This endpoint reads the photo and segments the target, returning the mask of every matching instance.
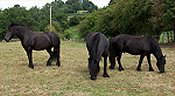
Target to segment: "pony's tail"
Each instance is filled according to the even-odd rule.
[[[57,66],[60,66],[60,45],[61,43],[59,37],[58,39],[57,45],[58,46],[54,47],[53,53],[54,51],[54,58],[58,59],[57,60]]]

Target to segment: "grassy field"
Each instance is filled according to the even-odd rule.
[[[84,43],[78,42],[73,42],[63,41],[61,47],[61,62],[62,66],[58,68],[54,63],[51,67],[46,67],[46,62],[48,58],[47,52],[43,51],[33,51],[33,59],[35,67],[34,70],[27,68],[28,62],[27,56],[20,44],[20,42],[8,42],[10,43],[2,42],[0,44],[0,96],[175,96],[175,59],[174,61],[175,53],[175,49],[167,47],[162,48],[163,53],[167,55],[166,73],[162,74],[158,74],[157,68],[155,64],[155,59],[152,55],[152,64],[155,71],[151,72],[147,71],[148,69],[148,65],[145,58],[142,68],[143,72],[139,72],[135,71],[136,67],[138,63],[139,56],[133,56],[128,54],[124,54],[121,61],[125,69],[124,71],[120,72],[117,70],[107,70],[110,78],[102,78],[103,69],[102,62],[101,60],[101,70],[98,77],[96,81],[91,81],[89,78],[89,74],[87,66],[87,59],[88,55]]]

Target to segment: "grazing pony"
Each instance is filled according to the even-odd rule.
[[[157,61],[157,63],[156,64],[161,74],[162,73],[163,73],[165,69],[164,66],[166,62],[165,57],[167,56],[163,56],[161,49],[159,46],[159,45],[154,39],[154,38],[143,37],[127,35],[126,34],[122,34],[115,37],[110,40],[110,53],[109,51],[110,56],[109,57],[111,65],[110,64],[110,69],[114,69],[115,63],[115,57],[117,57],[117,59],[119,66],[119,71],[125,70],[124,69],[121,64],[120,60],[122,55],[122,52],[126,52],[133,55],[140,55],[140,59],[137,68],[138,71],[141,71],[141,65],[142,61],[145,56],[147,57],[147,59],[149,66],[149,71],[154,71],[154,69],[152,67],[150,58],[150,54],[153,54],[155,57]]]
[[[109,75],[108,75],[106,70],[107,64],[107,59],[108,55],[109,45],[107,38],[101,33],[97,32],[91,32],[93,33],[89,33],[86,38],[86,46],[89,53],[88,63],[88,67],[90,72],[91,78],[91,80],[96,80],[96,78],[100,70],[99,62],[101,58],[101,55],[104,59],[104,72],[103,77],[109,77]]]
[[[56,65],[59,66],[60,66],[60,40],[59,38],[55,33],[51,32],[34,32],[30,29],[29,28],[22,25],[18,24],[11,23],[8,27],[8,32],[6,34],[4,39],[8,42],[11,38],[15,35],[20,39],[21,43],[27,54],[28,55],[29,63],[28,67],[34,69],[34,67],[32,59],[32,50],[42,50],[46,49],[47,51],[50,55],[50,56],[47,62],[47,66],[51,66],[51,62],[53,59],[57,59],[57,61]],[[54,50],[52,52],[52,48],[53,46]]]

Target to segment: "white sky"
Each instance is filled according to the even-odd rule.
[[[12,7],[16,4],[20,4],[18,5],[28,8],[26,9],[30,9],[32,6],[36,6],[40,8],[46,4],[47,3],[49,3],[55,0],[0,0],[0,9],[4,10],[6,8]],[[103,6],[107,6],[110,1],[111,0],[89,0],[91,1],[100,8],[105,7]],[[68,0],[61,0],[65,2],[66,1]]]

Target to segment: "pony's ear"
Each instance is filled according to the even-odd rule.
[[[11,24],[14,24],[14,22],[11,22]]]
[[[14,24],[14,22],[11,22],[11,26],[15,25]]]

